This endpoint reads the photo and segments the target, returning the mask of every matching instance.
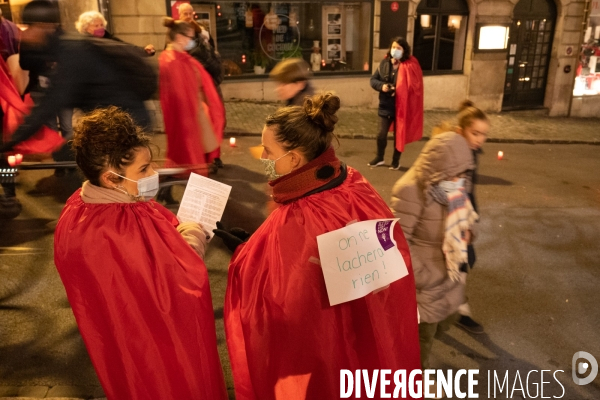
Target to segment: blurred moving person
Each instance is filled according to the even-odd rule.
[[[107,398],[111,400],[176,400],[187,399],[226,400],[227,394],[217,348],[213,309],[207,271],[203,260],[207,237],[198,223],[178,223],[176,216],[151,199],[159,189],[158,173],[153,170],[150,140],[126,113],[116,107],[98,109],[83,117],[75,131],[73,142],[77,163],[87,180],[68,200],[57,225],[54,240],[54,259],[83,339]]]
[[[371,87],[379,93],[379,105],[378,109],[379,123],[379,131],[377,135],[377,156],[367,164],[373,167],[385,165],[385,154],[388,132],[392,131],[394,135],[394,147],[392,160],[389,170],[400,170],[400,158],[406,144],[420,140],[422,136],[423,126],[423,82],[421,68],[416,58],[411,55],[411,49],[406,40],[399,36],[392,39],[389,50],[370,80]]]
[[[467,247],[477,216],[466,194],[470,185],[469,173],[474,167],[472,154],[465,140],[455,132],[447,132],[436,136],[429,140],[413,165],[393,186],[391,206],[395,216],[399,217],[403,232],[409,244],[417,292],[417,302],[420,316],[419,331],[422,369],[430,369],[429,358],[435,334],[439,330],[446,330],[454,320],[459,307],[464,301],[466,273],[460,269],[467,260]]]
[[[482,147],[486,140],[490,127],[490,123],[487,116],[483,111],[476,107],[472,101],[468,100],[464,100],[459,107],[459,112],[457,116],[458,121],[458,125],[454,127],[448,123],[443,123],[435,127],[432,136],[444,132],[451,130],[456,132],[465,138],[472,153],[475,167],[469,171],[470,179],[472,183],[467,189],[467,193],[474,209],[479,214],[479,210],[475,196],[475,187],[477,180],[478,157],[482,152]],[[457,325],[467,331],[474,334],[480,334],[484,332],[483,326],[472,318],[472,312],[466,297],[464,303],[460,306],[458,311],[460,316]],[[464,272],[469,272],[473,268],[476,261],[476,256],[473,244],[475,236],[472,232],[471,239],[467,246],[468,256],[468,262],[461,267]]]
[[[215,44],[207,28],[197,23],[194,18],[195,14],[193,7],[188,3],[182,3],[178,8],[180,20],[188,23],[194,28],[195,44],[192,48],[185,51],[200,63],[210,75],[213,81],[216,90],[222,102],[223,97],[220,85],[224,79],[224,71],[221,57],[215,48]],[[211,160],[217,168],[223,168],[224,164],[220,158],[221,151],[219,147],[206,156]],[[226,124],[226,114],[224,114],[224,128]]]
[[[4,152],[13,148],[16,144],[29,138],[44,124],[63,109],[81,108],[84,112],[100,107],[115,105],[129,112],[137,124],[145,128],[151,127],[151,120],[143,102],[156,93],[157,83],[156,73],[141,55],[139,49],[132,45],[114,40],[105,40],[79,35],[59,35],[59,24],[46,22],[54,19],[57,12],[55,4],[42,0],[33,0],[24,7],[23,19],[32,25],[23,34],[23,40],[29,40],[32,50],[36,56],[56,63],[49,86],[24,122],[12,136],[9,142],[4,144],[0,150]]]
[[[303,106],[305,98],[314,95],[314,90],[310,82],[311,73],[310,68],[307,62],[300,58],[290,58],[282,61],[277,64],[270,73],[269,76],[276,84],[275,92],[279,100],[283,100],[286,106]]]
[[[159,57],[159,71],[160,101],[164,119],[165,132],[167,136],[167,158],[166,167],[183,167],[190,171],[207,176],[209,172],[210,153],[219,147],[223,137],[224,121],[224,107],[217,93],[211,78],[202,65],[185,51],[195,46],[194,29],[189,23],[166,17],[163,23],[168,29],[167,37],[169,44]],[[157,200],[173,203],[170,186],[161,191]],[[216,172],[214,165],[211,172]]]
[[[237,399],[329,399],[340,398],[340,369],[348,370],[383,368],[412,370],[419,369],[419,349],[415,289],[408,247],[399,226],[395,227],[394,238],[407,266],[408,275],[385,288],[354,300],[330,306],[319,258],[317,236],[344,227],[354,221],[393,218],[385,202],[359,172],[343,163],[337,158],[332,145],[340,98],[330,93],[305,98],[303,106],[284,107],[267,117],[262,136],[263,153],[262,158],[274,199],[279,205],[249,239],[234,249],[235,243],[229,235],[243,237],[240,232],[217,229],[214,234],[225,238],[229,248],[235,251],[230,263],[225,303],[225,325]]]

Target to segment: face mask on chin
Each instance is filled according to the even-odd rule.
[[[124,179],[137,183],[138,195],[133,195],[129,193],[121,186],[112,187],[116,190],[118,190],[130,196],[133,200],[140,201],[148,200],[155,196],[159,189],[159,175],[156,171],[153,175],[137,180],[138,181],[127,178],[112,171],[108,171]]]
[[[274,160],[266,159],[261,158],[260,161],[264,164],[265,170],[266,175],[269,181],[271,181],[279,178],[287,174],[277,174],[275,168],[276,161],[290,154],[289,150],[287,153],[278,158]]]

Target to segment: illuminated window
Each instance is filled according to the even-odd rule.
[[[422,0],[417,9],[417,18],[415,22],[415,33],[413,47],[413,54],[418,59],[423,70],[424,74],[437,74],[462,72],[465,49],[468,17],[469,12],[467,4],[464,0]]]

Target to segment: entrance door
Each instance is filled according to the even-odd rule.
[[[503,105],[503,110],[533,108],[539,108],[543,106],[549,62],[550,58],[556,13],[556,9],[552,0],[520,0],[514,10],[514,18],[510,30],[508,60],[504,90]]]

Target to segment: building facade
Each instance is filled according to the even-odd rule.
[[[346,106],[377,107],[377,93],[370,88],[369,77],[386,53],[392,36],[405,36],[424,72],[425,108],[456,110],[461,101],[468,98],[487,111],[498,112],[504,110],[546,108],[551,116],[600,117],[600,47],[600,0],[445,0],[385,1],[381,0],[299,1],[285,3],[220,1],[126,0],[111,2],[104,0],[87,0],[85,5],[105,12],[112,32],[123,40],[142,46],[152,42],[158,50],[165,47],[165,31],[161,19],[167,15],[177,18],[177,8],[183,2],[191,3],[196,13],[197,21],[207,27],[224,62],[226,78],[222,85],[224,98],[263,101],[275,101],[273,83],[268,80],[268,72],[279,59],[292,56],[304,58],[314,71],[314,83],[317,89],[336,90]],[[63,0],[63,13],[70,21],[83,2],[75,0]],[[25,1],[10,0],[21,5]]]

